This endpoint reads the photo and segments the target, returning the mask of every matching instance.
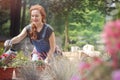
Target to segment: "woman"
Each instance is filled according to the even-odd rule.
[[[45,11],[43,7],[37,4],[38,5],[35,5],[31,6],[30,10],[31,20],[30,19],[31,23],[24,28],[20,34],[14,37],[10,40],[6,40],[4,44],[5,46],[9,46],[9,45],[18,43],[22,40],[28,35],[30,38],[32,45],[33,43],[34,48],[32,54],[32,59],[33,61],[41,59],[45,60],[49,60],[51,59],[53,54],[55,50],[55,35],[52,28],[51,29],[50,25],[46,24],[46,15]]]

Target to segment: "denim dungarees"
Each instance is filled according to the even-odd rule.
[[[45,39],[46,32],[48,27],[47,25],[44,25],[45,28],[43,29],[42,38],[38,40],[31,40],[33,45],[34,45],[34,48],[32,54],[37,54],[39,58],[39,59],[43,59],[44,60],[47,56],[47,52],[48,52],[50,48],[49,41],[48,43]]]

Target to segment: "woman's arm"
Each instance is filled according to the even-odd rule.
[[[20,34],[16,36],[11,39],[11,43],[14,44],[18,43],[26,37],[27,33],[27,31],[25,27]]]
[[[50,49],[48,53],[48,56],[47,57],[49,61],[50,57],[51,59],[55,50],[55,46],[56,44],[55,39],[55,35],[53,31],[49,39],[50,47]]]

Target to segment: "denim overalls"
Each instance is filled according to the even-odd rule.
[[[33,61],[37,60],[42,59],[44,60],[47,56],[47,52],[48,52],[50,48],[49,41],[46,41],[45,38],[46,33],[47,29],[49,26],[46,24],[44,24],[42,36],[42,38],[37,40],[32,40],[31,38],[31,41],[34,46],[34,48],[32,54],[32,59]],[[38,38],[40,36],[38,33]]]

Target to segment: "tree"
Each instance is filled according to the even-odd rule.
[[[21,24],[21,28],[22,30],[25,25],[26,21],[25,22],[26,14],[26,0],[23,0],[22,3],[23,7],[22,5],[22,11]]]
[[[94,1],[88,0],[49,0],[50,8],[49,8],[52,13],[55,13],[53,14],[58,15],[62,17],[63,19],[64,17],[65,24],[64,22],[65,32],[64,30],[65,34],[65,47],[66,47],[68,46],[70,41],[69,38],[69,32],[68,34],[69,30],[70,16],[73,16],[72,20],[73,22],[77,22],[82,24],[86,24],[89,25],[89,20],[87,20],[87,19],[85,16],[83,17],[84,16],[80,14],[82,13],[76,13],[76,11],[80,11],[83,12],[84,15],[85,12],[86,14],[88,9],[90,11],[95,10],[99,11],[104,14],[105,13],[104,8],[104,0],[98,0],[100,1],[96,0],[92,0]],[[70,15],[73,14],[75,15]],[[87,25],[86,27],[88,27]]]
[[[9,10],[10,4],[9,0],[1,0],[0,3],[0,25],[1,25],[8,21],[9,17],[8,14],[9,16]]]
[[[19,34],[20,26],[20,20],[21,6],[21,0],[11,0],[10,3],[11,4],[10,9],[10,17],[11,21],[10,30],[10,37],[13,37]]]
[[[107,18],[106,16],[106,21],[111,20],[115,20],[116,18],[120,18],[120,0],[106,0],[106,6],[105,11]]]
[[[69,18],[70,13],[76,6],[80,6],[78,5],[79,1],[80,0],[50,0],[49,3],[50,8],[49,8],[51,12],[55,14],[56,15],[58,15],[62,17],[63,18],[64,18],[65,23],[64,21],[65,26],[64,24],[65,30],[65,32],[64,30],[65,34],[65,45],[64,45],[66,50],[67,46],[68,48],[69,42],[69,36],[68,32]]]

